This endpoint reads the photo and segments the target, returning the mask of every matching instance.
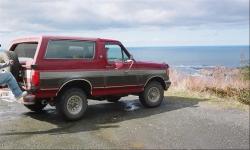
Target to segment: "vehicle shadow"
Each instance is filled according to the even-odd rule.
[[[171,96],[167,96],[160,106],[156,108],[146,108],[141,105],[139,101],[136,97],[130,100],[123,100],[127,98],[124,98],[121,102],[115,103],[111,103],[105,102],[90,104],[84,116],[81,120],[72,122],[66,122],[59,116],[54,108],[47,108],[41,113],[28,112],[23,114],[26,117],[31,117],[39,122],[34,122],[34,126],[38,126],[37,130],[35,131],[10,132],[6,133],[0,133],[0,136],[13,135],[21,135],[44,134],[64,134],[81,132],[98,130],[104,128],[120,128],[119,123],[127,120],[143,118],[163,113],[189,107],[198,107],[198,103],[201,101],[205,101],[208,99],[200,99],[180,97]],[[42,122],[50,123],[56,125],[56,128],[52,128],[47,130],[42,130],[38,127],[41,126]],[[138,110],[130,111],[126,110],[127,104],[136,106]]]

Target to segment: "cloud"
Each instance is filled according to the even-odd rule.
[[[25,31],[29,32],[58,31],[73,31],[92,30],[113,29],[136,28],[149,27],[158,28],[181,27],[189,27],[194,28],[202,26],[210,27],[217,26],[223,27],[242,26],[249,26],[249,0],[187,0],[189,1],[163,0],[146,1],[144,0],[94,0],[90,1],[74,0],[58,0],[54,1],[48,0],[33,0],[28,1],[12,0],[0,0],[0,17],[1,21],[0,26],[0,33],[7,32]]]

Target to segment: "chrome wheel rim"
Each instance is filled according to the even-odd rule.
[[[67,109],[71,115],[72,114],[75,115],[81,112],[82,108],[82,104],[83,102],[81,97],[79,96],[73,95],[75,96],[71,96],[68,101],[67,104]]]
[[[158,102],[160,98],[160,91],[157,87],[153,87],[149,89],[148,96],[148,100],[151,102]]]

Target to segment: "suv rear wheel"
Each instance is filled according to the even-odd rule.
[[[159,82],[155,81],[151,81],[153,82],[148,83],[144,89],[144,91],[139,95],[139,99],[142,104],[146,107],[147,107],[151,108],[156,107],[160,105],[164,98],[164,90],[162,86]]]
[[[87,101],[87,97],[84,91],[78,88],[70,88],[72,89],[65,90],[61,95],[56,104],[56,109],[58,110],[59,114],[63,116],[65,120],[77,120],[81,118],[84,114],[87,108],[88,103]]]

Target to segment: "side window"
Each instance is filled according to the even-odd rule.
[[[119,45],[113,44],[107,44],[106,43],[105,48],[107,51],[107,55],[108,61],[124,61],[129,59],[129,58]]]
[[[64,40],[63,40],[50,40],[48,44],[45,56],[45,58],[54,59],[92,59],[94,55],[95,46],[95,42],[85,41]]]
[[[121,47],[118,45],[105,45],[105,47],[107,51],[107,55],[108,61],[114,61],[118,60],[122,61],[123,60],[122,53],[121,54],[122,50]]]

